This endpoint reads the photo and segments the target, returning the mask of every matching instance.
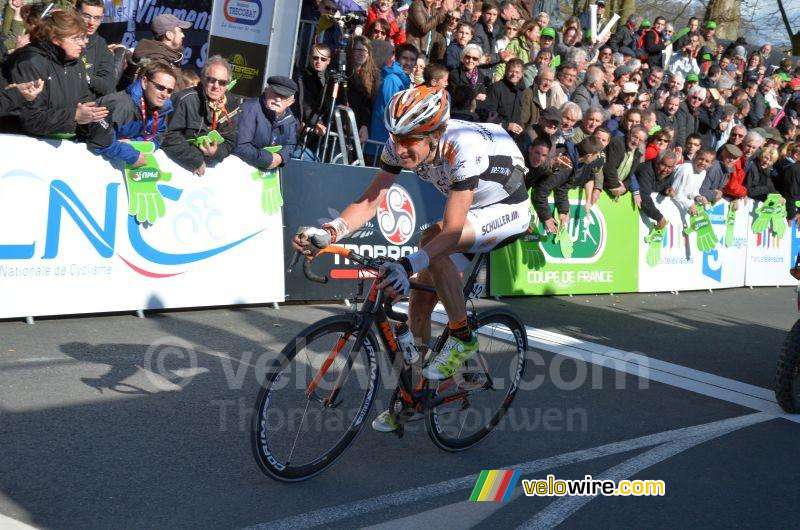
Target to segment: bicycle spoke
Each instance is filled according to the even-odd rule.
[[[308,407],[311,401],[308,400],[305,407],[302,421],[296,435],[289,454],[287,458],[287,465],[291,463],[294,452],[299,436],[302,431],[302,426],[305,422],[306,414],[307,416]]]

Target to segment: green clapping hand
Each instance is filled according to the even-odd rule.
[[[522,242],[527,243],[525,253],[525,264],[534,269],[535,270],[539,270],[545,266],[546,260],[540,244],[542,237],[535,223],[532,221],[527,234],[523,237]]]
[[[262,184],[262,191],[261,198],[262,210],[268,215],[272,215],[279,212],[283,205],[283,201],[281,193],[279,177],[279,171],[277,168],[272,170],[266,171],[256,170],[252,175],[254,180],[260,180]],[[264,150],[274,153],[279,153],[281,146],[264,147]]]
[[[559,230],[555,238],[555,242],[559,243],[560,248],[563,258],[571,258],[573,251],[573,241],[568,229],[568,223],[563,223],[559,228]]]
[[[780,203],[776,208],[771,220],[771,225],[772,231],[775,235],[779,239],[784,237],[787,229],[786,214],[786,209],[785,204]]]
[[[727,247],[732,247],[734,242],[734,232],[736,216],[736,210],[733,206],[734,203],[730,203],[729,207],[725,222],[726,230],[724,241],[724,245]]]
[[[690,216],[689,225],[683,233],[688,234],[694,231],[697,235],[697,247],[700,252],[710,252],[714,250],[718,242],[718,238],[714,232],[708,213],[702,205],[697,205],[697,214]]]
[[[147,222],[151,224],[165,215],[165,203],[157,187],[158,181],[167,181],[171,179],[171,174],[160,171],[158,164],[153,155],[155,145],[151,142],[130,142],[130,145],[140,152],[145,154],[146,162],[145,166],[135,168],[127,165],[125,172],[129,203],[129,214],[135,216],[136,220],[141,223]]]
[[[758,234],[768,228],[776,211],[781,204],[779,194],[769,194],[765,202],[758,206],[755,211],[756,215],[756,218],[752,225],[752,232]]]
[[[220,133],[216,130],[211,130],[207,135],[201,136],[193,139],[189,139],[186,141],[198,148],[206,144],[219,144],[224,143],[224,139]]]
[[[646,259],[647,264],[652,267],[657,266],[660,261],[660,255],[662,244],[668,224],[661,228],[652,227],[650,232],[644,239],[645,242],[649,244]]]

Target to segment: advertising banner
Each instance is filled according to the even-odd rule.
[[[263,183],[253,179],[253,169],[233,155],[198,178],[177,166],[158,150],[154,156],[162,173],[172,177],[156,184],[164,205],[164,215],[151,224],[140,224],[129,213],[129,202],[122,170],[87,152],[85,146],[66,141],[42,140],[12,135],[1,135],[2,144],[9,153],[28,153],[23,157],[4,157],[0,165],[0,318],[147,309],[278,302],[284,300],[282,235],[280,211],[268,216],[262,208]],[[159,201],[152,193],[145,198],[148,208]]]
[[[769,227],[758,233],[754,233],[748,228],[747,264],[745,282],[745,286],[792,286],[797,285],[797,281],[789,273],[795,262],[795,258],[800,250],[800,232],[794,220],[787,228],[783,237],[779,239]],[[750,227],[755,217],[755,209],[760,204],[749,200],[748,209],[750,220]]]
[[[552,234],[548,234],[538,238],[529,236],[491,254],[490,263],[490,294],[494,296],[575,294],[636,292],[638,286],[637,243],[632,227],[636,226],[638,214],[629,200],[615,203],[604,194],[587,217],[583,198],[573,189],[570,193],[570,215],[569,234],[573,243],[573,252],[570,258],[564,257]],[[546,234],[545,227],[535,216],[531,223],[537,225],[539,234]]]
[[[724,243],[726,232],[726,218],[731,206],[728,201],[719,201],[709,213],[712,229],[718,240],[715,250],[707,252],[698,251],[697,233],[684,234],[684,227],[689,217],[688,212],[684,212],[670,199],[662,195],[653,194],[653,199],[658,209],[669,222],[664,238],[657,251],[657,264],[651,266],[647,261],[650,244],[645,242],[645,237],[650,233],[653,222],[644,215],[640,215],[638,244],[639,248],[639,292],[652,292],[694,290],[739,287],[744,285],[748,236],[750,221],[748,211],[742,207],[736,212],[732,244],[729,248]]]
[[[233,78],[238,81],[232,92],[239,95],[253,97],[260,94],[266,78],[267,60],[271,34],[273,12],[275,8],[275,0],[223,0],[214,3],[209,44],[209,55],[219,54],[226,58],[233,66]]]
[[[376,216],[363,227],[339,243],[363,255],[374,256],[387,255],[397,259],[417,250],[421,232],[442,217],[445,199],[432,185],[423,182],[410,172],[402,172],[378,209]],[[284,190],[284,212],[286,269],[294,254],[291,241],[299,226],[319,226],[339,216],[341,210],[361,196],[375,175],[376,169],[293,161],[284,168],[283,180]],[[286,273],[286,300],[318,300],[353,299],[357,293],[362,273],[350,263],[335,256],[323,256],[314,262],[313,270],[332,279],[326,284],[315,283],[306,279],[302,271],[302,263],[298,262],[291,272]]]

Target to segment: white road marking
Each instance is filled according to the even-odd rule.
[[[296,530],[331,524],[350,518],[445,495],[455,492],[473,488],[479,476],[477,472],[467,476],[387,494],[292,516],[273,522],[259,524],[249,528],[256,530],[277,529]],[[776,416],[766,413],[758,413],[750,415],[721,420],[696,426],[672,430],[623,441],[510,466],[504,469],[520,470],[522,475],[527,475],[582,462],[684,439],[695,440],[720,432],[725,433],[771,419]]]
[[[629,352],[526,325],[529,347],[546,351],[672,386],[717,399],[771,414],[796,423],[800,423],[800,415],[787,414],[781,410],[776,401],[772,390],[660,360],[637,353]],[[433,321],[439,324],[446,324],[448,318],[439,304],[433,314]]]
[[[36,527],[31,526],[25,523],[4,515],[0,513],[0,527],[4,530],[36,530]]]

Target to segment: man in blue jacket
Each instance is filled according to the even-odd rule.
[[[146,164],[145,155],[130,145],[127,141],[144,141],[153,142],[158,150],[162,138],[167,129],[167,117],[173,110],[172,102],[170,98],[175,89],[177,78],[175,72],[169,64],[159,61],[153,61],[145,69],[141,77],[132,83],[126,90],[114,93],[99,99],[97,105],[109,108],[111,113],[106,121],[110,124],[114,134],[114,140],[108,147],[94,150],[95,154],[99,154],[113,161],[122,161],[133,167],[140,167]]]
[[[383,80],[379,92],[376,97],[372,110],[369,139],[383,143],[388,140],[388,133],[384,124],[384,112],[388,103],[396,93],[410,88],[411,81],[410,77],[417,59],[418,51],[412,44],[400,44],[395,49],[395,60],[390,66],[386,66],[381,69]]]
[[[297,139],[298,122],[289,108],[295,101],[294,97],[299,87],[291,78],[281,76],[268,77],[268,84],[261,97],[254,98],[244,103],[238,120],[237,141],[234,153],[247,163],[262,170],[270,170],[283,166],[294,149]],[[281,146],[280,152],[272,153],[263,148],[272,146]]]

